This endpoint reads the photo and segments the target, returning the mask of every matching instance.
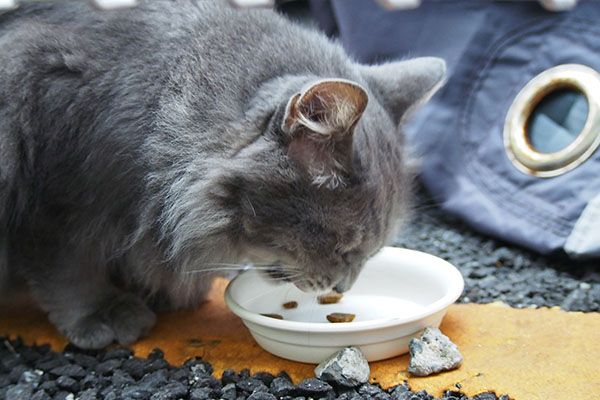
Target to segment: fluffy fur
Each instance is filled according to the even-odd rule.
[[[249,260],[307,290],[349,289],[366,259],[384,245],[405,215],[411,176],[405,166],[402,138],[397,128],[407,110],[428,97],[443,80],[444,64],[440,59],[424,58],[371,67],[354,64],[340,47],[319,34],[294,25],[270,10],[235,10],[216,0],[153,0],[127,11],[99,12],[80,2],[28,4],[0,16],[0,274],[22,277],[53,323],[78,347],[100,348],[115,340],[126,345],[149,331],[155,319],[152,307],[187,308],[202,302],[213,276]]]

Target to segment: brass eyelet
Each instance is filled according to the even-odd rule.
[[[525,173],[540,177],[554,177],[565,173],[577,167],[590,157],[600,144],[600,73],[589,67],[578,64],[565,64],[554,67],[542,72],[526,84],[517,95],[510,107],[505,120],[503,136],[506,150],[509,158],[516,168]],[[572,89],[581,93],[585,96],[588,104],[588,114],[585,124],[577,137],[567,146],[557,151],[549,153],[540,152],[531,145],[527,133],[527,123],[534,109],[545,96],[558,89]]]

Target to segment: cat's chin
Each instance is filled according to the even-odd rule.
[[[307,285],[305,286],[298,282],[293,282],[292,280],[292,282],[297,288],[303,292],[311,292],[315,290],[311,288],[311,287]]]

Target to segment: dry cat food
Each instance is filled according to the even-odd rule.
[[[343,294],[339,293],[335,291],[331,291],[317,297],[318,304],[334,304],[339,302],[343,298]],[[335,313],[331,313],[326,316],[327,320],[332,323],[338,323],[351,322],[355,319],[356,315],[349,313],[343,313],[337,312]],[[294,309],[298,307],[298,301],[289,301],[282,304],[283,309]],[[260,315],[268,317],[282,320],[284,319],[282,315],[274,313],[265,313]]]
[[[331,291],[331,292],[321,295],[317,297],[317,301],[321,304],[331,304],[338,303],[342,298],[343,296],[344,295],[335,291]]]
[[[351,322],[353,321],[356,315],[355,314],[345,313],[331,313],[326,316],[327,320],[332,323],[336,323]]]
[[[296,301],[288,301],[290,302],[283,303],[283,308],[288,309],[293,309],[297,308],[298,304]]]
[[[260,315],[271,318],[283,320],[283,316],[279,315],[280,314],[268,313],[262,313],[264,314],[260,314]]]

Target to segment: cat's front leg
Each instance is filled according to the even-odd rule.
[[[103,274],[99,273],[94,274],[73,268],[61,268],[61,270],[43,280],[35,280],[30,282],[35,296],[43,307],[48,313],[50,321],[75,345],[82,348],[96,349],[104,347],[116,341],[122,345],[128,345],[147,334],[154,324],[156,319],[155,315],[140,298],[133,294],[122,291],[113,286]]]

